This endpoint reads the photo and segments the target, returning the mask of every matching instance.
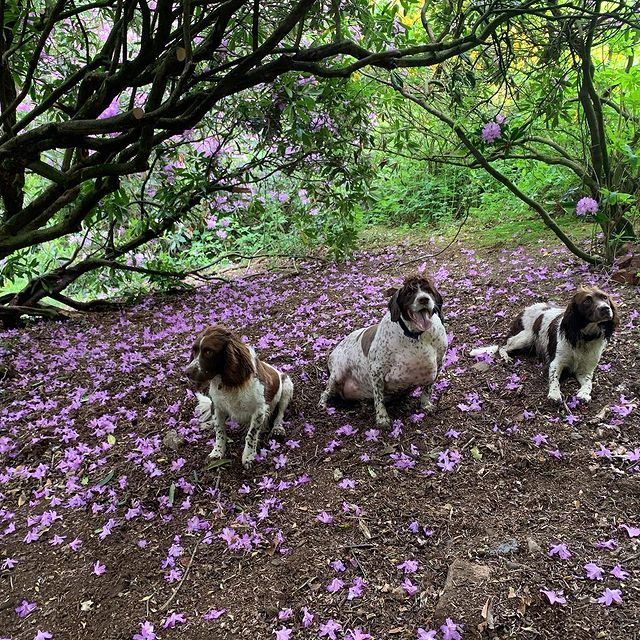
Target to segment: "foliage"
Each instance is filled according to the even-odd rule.
[[[511,34],[506,56],[496,41],[475,51],[470,57],[459,57],[424,75],[410,72],[394,76],[387,85],[411,100],[411,105],[401,107],[401,119],[393,118],[399,103],[387,100],[390,125],[385,133],[385,147],[412,153],[417,147],[425,160],[485,170],[541,216],[545,223],[578,255],[589,262],[612,261],[621,239],[634,238],[633,224],[637,216],[639,119],[637,110],[640,93],[637,77],[640,71],[633,55],[638,36],[637,7],[621,3],[594,15],[573,19],[576,7],[567,7],[554,13],[557,24],[537,18],[519,22]],[[582,197],[592,197],[598,210],[592,218],[602,235],[602,244],[594,243],[591,252],[585,252],[563,232],[552,217],[558,209],[576,211],[576,203]],[[547,173],[559,177],[566,190],[530,195],[509,178],[507,167],[512,166],[518,172],[518,164],[524,160],[542,167],[544,185],[550,182]],[[422,145],[402,134],[409,123],[424,135]],[[526,49],[528,56],[516,55]]]
[[[387,210],[402,210],[407,222],[419,221],[421,200],[431,203],[426,217],[438,222],[466,210],[480,181],[435,166],[446,161],[474,168],[479,166],[449,133],[457,126],[489,161],[525,158],[540,162],[540,144],[557,152],[553,159],[577,174],[584,195],[598,196],[601,207],[597,220],[609,245],[635,212],[637,165],[637,68],[630,54],[636,41],[634,5],[586,3],[554,10],[538,0],[515,5],[509,0],[447,4],[292,1],[270,4],[231,0],[221,3],[142,0],[80,5],[71,0],[43,3],[5,3],[0,30],[0,255],[4,280],[29,280],[18,293],[0,297],[2,315],[34,311],[45,296],[71,304],[62,292],[77,282],[106,294],[131,279],[132,272],[149,282],[199,269],[228,251],[301,251],[319,242],[339,257],[349,252],[370,200],[370,187],[380,158],[399,153],[429,161],[429,181],[412,190],[418,168],[402,164],[399,176],[389,166],[383,171],[392,185],[377,192],[371,220]],[[413,85],[450,120],[446,127],[434,123],[438,116],[406,102]],[[499,135],[482,140],[481,131],[487,126]],[[381,91],[371,74],[396,91]],[[564,154],[540,137],[559,140]],[[228,217],[225,239],[216,224]],[[597,126],[599,114],[607,115],[606,128]]]

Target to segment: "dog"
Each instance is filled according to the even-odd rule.
[[[587,403],[591,400],[593,375],[606,345],[619,324],[618,308],[608,294],[596,287],[581,287],[573,296],[565,309],[544,303],[538,303],[525,308],[513,321],[504,347],[493,346],[471,350],[471,355],[498,352],[507,362],[513,353],[524,351],[534,352],[549,365],[548,375],[549,379],[548,399],[553,402],[563,403],[560,387],[561,375],[565,372],[575,376],[580,386],[577,396],[578,400]]]
[[[242,457],[242,463],[245,468],[250,468],[256,456],[259,439],[267,427],[271,426],[270,437],[280,438],[284,436],[283,417],[293,394],[293,383],[289,377],[258,358],[253,349],[245,344],[235,333],[223,326],[206,327],[197,337],[192,347],[190,362],[185,370],[187,377],[196,385],[209,384],[208,396],[197,393],[200,421],[206,425],[213,425],[216,439],[215,445],[208,457],[214,459],[225,457],[227,441],[225,423],[229,417],[241,424],[248,425]]]
[[[432,281],[427,276],[415,275],[407,278],[401,288],[389,290],[388,311],[378,324],[354,331],[343,339],[330,354],[328,362],[330,376],[327,385],[320,398],[319,407],[326,408],[329,397],[336,395],[346,400],[373,399],[377,426],[389,427],[390,419],[384,404],[385,394],[399,393],[415,386],[424,386],[420,405],[426,410],[432,410],[431,395],[433,384],[438,376],[447,347],[447,338],[443,322],[442,311],[443,300]]]

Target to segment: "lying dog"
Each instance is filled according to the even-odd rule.
[[[333,394],[348,400],[373,399],[376,413],[376,423],[385,428],[391,424],[384,403],[385,394],[400,392],[416,386],[424,386],[421,402],[422,407],[427,410],[431,409],[431,389],[440,369],[447,346],[447,338],[442,319],[442,298],[429,278],[417,275],[406,279],[402,287],[394,292],[389,302],[388,311],[379,324],[352,332],[340,342],[329,356],[329,380],[320,400],[320,406],[325,407],[328,400]]]
[[[222,326],[212,326],[201,332],[197,337],[192,347],[191,360],[185,371],[190,380],[197,384],[209,383],[209,396],[197,394],[202,424],[214,424],[216,442],[209,458],[224,458],[227,441],[225,424],[229,416],[239,423],[249,425],[241,462],[246,468],[250,467],[256,456],[258,442],[262,433],[270,423],[272,436],[279,437],[284,435],[282,424],[284,413],[293,395],[293,385],[290,377],[257,358],[253,349],[244,344],[236,334]]]
[[[603,351],[619,322],[617,307],[608,295],[596,287],[579,289],[564,310],[544,303],[535,304],[525,308],[513,322],[504,348],[493,346],[471,350],[471,355],[499,352],[507,361],[512,353],[523,351],[533,351],[549,364],[549,384],[548,399],[554,402],[562,402],[559,379],[564,371],[575,376],[580,386],[576,397],[583,402],[591,401],[592,380],[595,369],[599,362]]]

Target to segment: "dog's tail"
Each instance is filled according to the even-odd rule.
[[[195,394],[198,401],[198,404],[196,408],[196,415],[201,423],[206,423],[212,420],[212,400],[207,396],[203,394],[196,392]]]
[[[478,356],[494,356],[498,353],[505,362],[509,362],[511,359],[508,354],[505,348],[498,345],[491,345],[489,346],[476,348],[470,351],[470,355],[475,357]]]

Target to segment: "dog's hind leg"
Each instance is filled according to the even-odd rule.
[[[336,395],[337,386],[338,386],[337,378],[333,372],[330,375],[330,376],[326,386],[320,398],[318,405],[320,409],[326,409],[328,400],[333,396]]]
[[[509,354],[517,351],[530,349],[533,345],[533,336],[531,331],[527,330],[523,330],[518,333],[508,338],[504,349],[507,354]]]
[[[292,398],[293,392],[293,384],[289,376],[284,375],[282,378],[282,390],[280,400],[276,408],[276,412],[273,421],[269,438],[283,438],[285,434],[285,430],[282,424],[283,420],[284,414]]]

